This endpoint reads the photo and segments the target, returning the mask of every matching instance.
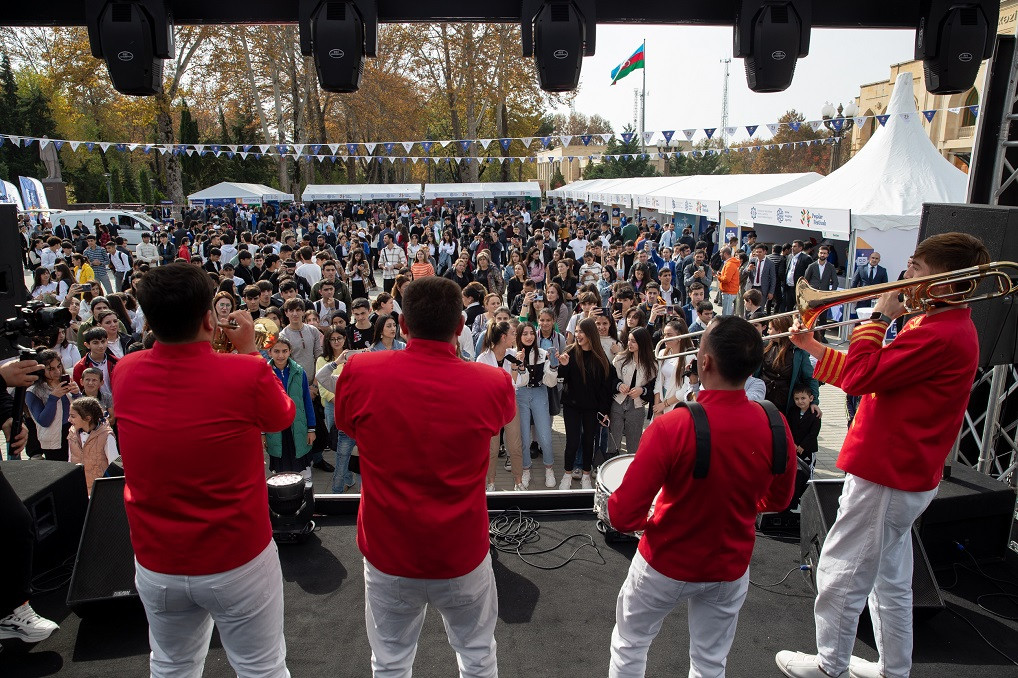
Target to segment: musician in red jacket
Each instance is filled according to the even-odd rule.
[[[818,343],[810,333],[794,335],[791,340],[819,360],[814,377],[862,398],[836,464],[847,473],[837,518],[825,540],[816,571],[818,594],[815,606],[817,655],[782,650],[775,658],[782,673],[793,678],[877,678],[905,678],[910,674],[912,646],[912,525],[936,495],[944,462],[959,432],[979,358],[978,338],[968,306],[936,305],[923,315],[910,320],[891,345],[882,345],[888,325],[906,311],[895,290],[877,298],[871,321],[855,328],[847,355]],[[980,240],[962,232],[932,236],[917,246],[905,278],[919,277],[987,263],[990,256]],[[851,656],[859,617],[867,598],[880,658],[876,664]],[[948,290],[932,288],[937,294]]]
[[[515,393],[510,374],[500,369],[459,359],[456,340],[464,325],[461,289],[450,279],[433,276],[412,281],[403,288],[401,327],[410,340],[405,351],[356,354],[346,361],[335,388],[336,426],[354,439],[360,452],[362,491],[358,517],[357,542],[364,558],[366,624],[374,675],[410,675],[427,605],[434,605],[443,617],[451,646],[456,650],[461,676],[497,676],[494,630],[499,610],[490,553],[485,485],[491,437],[516,417]],[[462,402],[464,384],[471,386],[471,397],[465,409],[453,416],[449,405]],[[413,407],[392,408],[394,393]]]
[[[744,383],[762,362],[762,342],[758,331],[744,319],[728,315],[712,322],[701,340],[698,358],[699,381],[706,387],[697,398],[707,418],[712,441],[706,475],[702,477],[691,411],[682,407],[655,418],[643,436],[640,447],[618,490],[609,497],[608,510],[611,527],[624,532],[645,530],[618,598],[615,628],[612,635],[609,677],[644,676],[648,650],[665,617],[677,604],[688,600],[691,676],[723,676],[728,653],[734,638],[738,615],[747,593],[757,512],[782,511],[792,500],[796,468],[794,440],[783,417],[773,408],[778,434],[772,433],[767,413],[760,404],[747,400]],[[655,514],[647,518],[653,501]]]

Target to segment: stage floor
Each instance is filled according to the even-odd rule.
[[[606,674],[616,597],[635,547],[607,545],[595,529],[592,515],[534,515],[541,523],[541,540],[531,550],[550,547],[569,534],[591,534],[607,563],[602,565],[589,546],[561,570],[541,571],[522,562],[516,555],[498,553],[493,560],[499,595],[498,660],[501,676],[594,676]],[[352,517],[322,517],[319,530],[303,545],[279,547],[285,582],[285,621],[289,668],[294,678],[315,676],[362,677],[370,675],[370,653],[364,629],[362,560],[356,546]],[[138,609],[113,615],[80,619],[64,606],[66,587],[32,599],[36,611],[59,622],[63,628],[48,640],[29,649],[7,644],[0,656],[0,675],[8,678],[60,675],[66,677],[147,675],[148,647],[144,614]],[[728,675],[738,677],[780,676],[772,658],[779,649],[811,650],[813,643],[812,597],[799,572],[793,572],[783,584],[764,589],[751,585],[728,662]],[[967,623],[948,610],[916,625],[913,676],[964,676],[968,678],[1018,676],[1018,669],[990,648]],[[1018,661],[1018,624],[987,614],[974,603],[977,596],[998,591],[993,582],[963,569],[960,582],[943,594],[950,608],[962,615],[1002,650]],[[647,676],[684,675],[688,670],[688,637],[685,609],[679,608],[670,615],[650,652]],[[456,676],[456,664],[438,614],[431,610],[424,627],[415,664],[416,676]],[[766,585],[777,581],[799,563],[797,539],[758,538],[751,567],[752,580]],[[205,667],[205,677],[234,676],[215,635]],[[870,660],[877,658],[866,618],[854,653]],[[988,575],[1018,583],[1018,567],[1000,564],[983,567]],[[557,552],[531,559],[546,566],[560,563],[573,548],[564,547]],[[983,601],[1011,617],[1018,611],[1000,599]],[[941,585],[952,586],[954,572],[939,573]]]

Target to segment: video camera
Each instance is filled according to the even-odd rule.
[[[69,327],[72,318],[69,309],[61,307],[57,308],[46,306],[41,300],[31,300],[22,305],[15,306],[15,316],[2,321],[0,325],[0,358],[9,358],[20,353],[22,360],[35,358],[34,351],[18,345],[21,338],[26,338],[31,342],[41,339],[56,338],[56,333],[59,329]],[[34,354],[26,358],[25,352]],[[44,341],[41,343],[53,343]]]

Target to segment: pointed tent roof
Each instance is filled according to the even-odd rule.
[[[886,113],[890,116],[856,155],[839,169],[819,181],[787,194],[757,204],[790,206],[796,209],[838,209],[851,210],[851,224],[857,230],[876,229],[881,230],[918,228],[923,202],[965,202],[968,177],[939,153],[921,124],[921,117],[914,105],[913,75],[903,72],[897,78]]]

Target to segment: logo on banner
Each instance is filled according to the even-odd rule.
[[[751,206],[750,213],[751,218],[755,219],[757,215],[757,211],[755,207],[756,206],[752,207]]]
[[[783,223],[785,216],[783,209],[779,208],[777,211],[776,215],[776,219],[779,224]]]
[[[806,209],[802,209],[800,216],[800,223],[808,228],[810,226],[813,219],[813,215]]]

